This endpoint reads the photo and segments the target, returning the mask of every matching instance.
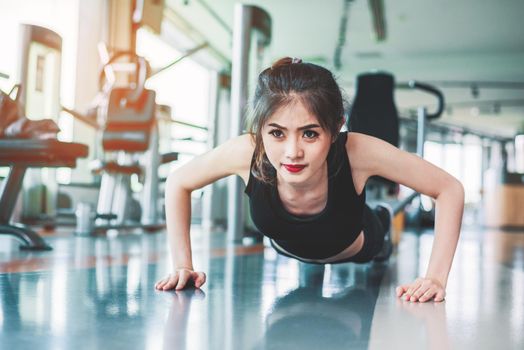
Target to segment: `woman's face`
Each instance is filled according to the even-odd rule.
[[[331,145],[331,135],[320,126],[316,117],[309,112],[299,100],[277,110],[269,119],[262,129],[262,139],[268,159],[277,171],[277,178],[286,183],[295,185],[306,184],[310,181],[319,180]]]

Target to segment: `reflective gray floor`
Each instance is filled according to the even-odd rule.
[[[405,231],[398,250],[390,261],[383,265],[307,265],[278,255],[271,249],[260,245],[247,248],[226,246],[223,233],[204,234],[195,228],[193,239],[195,268],[207,272],[208,281],[201,290],[186,290],[179,292],[160,292],[153,289],[154,283],[169,270],[164,234],[124,235],[110,239],[74,237],[63,231],[47,239],[55,248],[52,252],[40,253],[19,252],[9,245],[4,237],[0,240],[0,308],[0,349],[270,349],[495,349],[524,349],[524,232],[502,232],[464,227],[448,285],[446,302],[440,303],[411,303],[395,298],[394,288],[398,282],[409,282],[425,272],[433,238],[431,230],[420,235]]]

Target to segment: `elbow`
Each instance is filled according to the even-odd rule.
[[[169,173],[166,179],[166,186],[170,187],[174,186],[177,182],[177,180],[179,177],[176,170],[174,170]]]
[[[442,186],[442,189],[439,194],[435,197],[433,198],[437,199],[441,196],[444,195],[447,197],[451,197],[455,198],[463,203],[465,202],[465,192],[464,187],[460,181],[455,178],[451,178],[446,184],[445,186]]]
[[[463,184],[458,180],[454,178],[453,178],[439,195],[439,196],[444,194],[446,196],[444,197],[452,198],[456,201],[461,203],[462,206],[464,206],[465,200],[465,190]]]
[[[178,190],[184,190],[188,192],[193,192],[190,190],[185,188],[181,180],[182,180],[182,177],[176,170],[171,172],[168,176],[166,180],[166,184],[165,189],[166,187],[166,192],[170,192]]]
[[[459,199],[460,197],[461,202],[464,203],[465,201],[465,190],[463,184],[459,181],[457,179],[454,188],[454,192],[455,190],[457,194],[456,194]]]

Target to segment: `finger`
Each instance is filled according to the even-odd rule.
[[[206,275],[203,273],[197,273],[197,275],[195,279],[195,287],[198,288],[199,288],[205,283],[206,279]]]
[[[174,288],[177,284],[181,274],[177,273],[175,275],[171,276],[167,282],[162,288],[164,290],[169,290]]]
[[[415,290],[417,290],[419,286],[419,283],[416,281],[408,287],[408,289],[405,294],[405,300],[409,301]]]
[[[177,284],[175,289],[178,290],[183,289],[186,285],[191,276],[190,272],[184,271],[180,273],[180,276]]]
[[[410,299],[412,301],[418,301],[421,296],[425,294],[430,287],[426,284],[421,284],[418,289],[414,291]]]
[[[424,293],[424,294],[420,296],[419,301],[420,302],[425,302],[431,299],[435,296],[436,292],[436,288],[434,287],[430,288]]]
[[[437,292],[436,291],[438,287],[434,282],[428,279],[424,279],[426,280],[422,280],[421,287],[420,285],[419,289],[414,293],[416,300],[413,301],[419,301],[422,296],[429,290],[433,290],[433,294]]]
[[[162,279],[158,281],[157,281],[154,286],[156,288],[154,289],[159,289],[159,287],[163,281],[163,279]]]
[[[409,285],[408,286],[408,287],[405,293],[406,298],[408,301],[411,296],[413,292],[414,288],[413,284]]]
[[[401,285],[396,288],[396,293],[397,297],[400,297],[407,291],[408,287],[407,285]]]
[[[436,292],[436,288],[434,287],[429,289],[419,298],[420,303],[421,302],[425,302],[431,299],[435,296]]]
[[[158,289],[162,289],[165,284],[169,281],[169,277],[161,279],[158,283],[157,281],[156,288]]]
[[[444,301],[445,297],[445,290],[441,289],[437,291],[435,298],[435,302],[440,302]]]
[[[416,291],[423,285],[424,281],[423,279],[419,278],[417,278],[409,287],[407,293],[406,291],[406,296],[405,300],[407,300],[409,301]]]
[[[406,294],[409,288],[409,285],[403,285],[397,288],[397,294],[399,297],[405,294],[405,292]]]

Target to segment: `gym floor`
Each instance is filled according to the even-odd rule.
[[[431,231],[403,233],[400,245],[387,264],[309,265],[289,259],[260,244],[247,247],[226,245],[224,232],[206,234],[196,225],[192,233],[194,265],[196,269],[207,272],[208,281],[201,290],[160,292],[153,288],[155,282],[170,270],[165,234],[126,234],[111,238],[75,237],[65,230],[44,234],[47,241],[54,247],[54,251],[39,253],[18,251],[14,240],[4,237],[0,239],[13,241],[13,248],[0,252],[0,341],[2,349],[244,349],[412,349],[524,349],[524,232],[504,232],[464,226],[449,280],[446,301],[441,303],[411,303],[396,298],[394,293],[397,283],[410,281],[424,273],[429,257],[433,236]]]

